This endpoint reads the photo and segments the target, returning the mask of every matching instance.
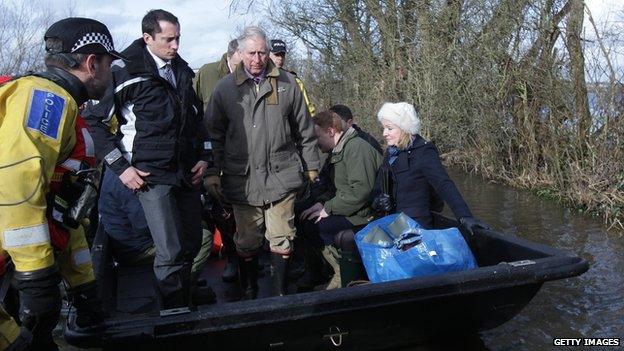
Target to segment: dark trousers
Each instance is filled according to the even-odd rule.
[[[343,216],[331,215],[327,217],[322,219],[317,223],[315,224],[320,237],[323,241],[325,245],[331,245],[334,243],[334,239],[337,233],[344,230],[353,228],[355,226],[350,222]]]
[[[106,169],[101,186],[98,207],[101,222],[111,240],[115,259],[122,264],[131,263],[151,248],[153,243],[143,209],[138,196],[125,186],[114,172],[109,169]]]
[[[157,281],[158,289],[161,296],[164,308],[171,308],[188,306],[190,299],[190,276],[192,263],[200,248],[202,236],[200,192],[196,190],[177,186],[157,184],[149,185],[146,191],[139,192],[139,199],[143,207],[149,228],[155,245],[156,251],[154,262],[154,271]]]

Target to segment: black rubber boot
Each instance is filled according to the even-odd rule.
[[[225,249],[227,257],[226,258],[226,264],[223,271],[222,276],[222,282],[232,282],[236,280],[238,269],[239,260],[236,253],[234,245],[226,244]],[[225,235],[222,235],[223,238]]]
[[[191,265],[187,264],[183,268],[176,272],[169,275],[165,280],[157,282],[160,295],[161,295],[162,306],[161,310],[177,308],[190,307],[191,303]]]
[[[289,257],[289,267],[287,275],[289,282],[295,282],[302,278],[307,270],[306,263],[305,253],[306,247],[305,238],[301,237],[294,238],[294,248]]]
[[[98,325],[102,323],[105,316],[102,306],[102,303],[98,293],[97,286],[95,282],[84,284],[72,289],[67,289],[67,295],[70,302],[76,309],[76,317],[75,322],[78,327],[81,328]]]
[[[297,280],[297,292],[305,292],[312,291],[318,285],[322,284],[324,281],[322,271],[322,262],[315,258],[309,260],[306,256],[305,267],[305,271],[303,275]]]
[[[321,252],[324,244],[315,227],[308,223],[301,231],[301,235],[296,239],[302,241],[300,245],[295,244],[295,253],[298,252],[302,253],[305,268],[305,272],[297,281],[297,292],[313,291],[315,287],[324,283],[326,279],[323,275],[323,268],[324,264]],[[292,263],[290,269],[292,269]]]
[[[297,281],[297,292],[308,292],[313,290],[316,285],[316,282],[314,276],[314,272],[311,272],[306,266],[306,270],[302,277]]]
[[[55,265],[44,269],[22,273],[23,272],[15,272],[15,278],[20,300],[19,315],[23,327],[29,330],[32,334],[32,341],[29,350],[35,351],[44,350],[58,350],[58,346],[55,343],[52,336],[52,332],[58,323],[60,317],[61,301],[60,291],[58,285],[62,279]]]
[[[271,295],[274,296],[283,296],[287,294],[287,278],[288,270],[289,258],[284,258],[282,254],[275,253],[271,253],[271,278],[273,291]]]
[[[258,286],[258,273],[259,269],[258,264],[258,256],[254,256],[250,258],[239,257],[239,264],[240,280],[241,288],[243,292],[243,299],[248,300],[256,299],[258,294],[259,287]]]
[[[206,281],[202,279],[202,280],[193,283],[191,294],[191,298],[193,305],[197,306],[201,305],[205,305],[214,303],[217,301],[216,294],[211,287],[207,285]]]

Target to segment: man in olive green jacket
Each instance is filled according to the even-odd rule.
[[[324,152],[331,153],[329,157],[330,167],[330,179],[334,189],[319,196],[314,205],[302,212],[300,218],[313,221],[314,225],[307,224],[306,229],[316,231],[325,244],[322,252],[323,256],[332,267],[335,273],[327,288],[332,289],[340,286],[340,271],[337,251],[332,245],[335,236],[338,232],[368,223],[372,218],[373,212],[369,203],[370,194],[374,186],[377,171],[382,161],[382,156],[370,143],[363,139],[353,127],[348,127],[345,121],[336,113],[332,111],[324,111],[316,115],[314,122],[319,148]]]
[[[238,51],[238,43],[236,38],[228,43],[228,51],[224,54],[219,61],[208,63],[202,66],[198,71],[193,81],[193,87],[199,98],[202,100],[204,109],[206,108],[210,99],[212,93],[218,81],[233,71],[241,60]]]
[[[269,50],[265,32],[257,27],[247,27],[238,39],[242,62],[235,71],[218,82],[205,113],[205,121],[212,140],[215,168],[210,170],[204,186],[215,196],[222,196],[233,205],[238,231],[234,238],[241,261],[241,282],[248,298],[254,298],[257,294],[257,255],[262,246],[265,234],[269,242],[272,255],[272,276],[276,295],[286,294],[285,276],[295,234],[294,219],[294,202],[296,192],[309,180],[314,180],[318,175],[319,163],[313,126],[301,92],[291,74],[275,67],[269,59]]]

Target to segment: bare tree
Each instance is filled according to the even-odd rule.
[[[338,102],[352,106],[361,124],[374,132],[379,129],[373,116],[381,102],[403,100],[417,104],[423,124],[423,135],[435,139],[440,150],[453,155],[449,159],[481,172],[486,177],[528,188],[601,213],[613,223],[624,223],[624,157],[624,121],[621,117],[624,107],[623,72],[616,62],[622,55],[624,29],[602,32],[590,17],[601,57],[592,56],[593,62],[587,63],[589,42],[584,31],[584,0],[254,0],[251,4],[255,11],[266,13],[276,26],[305,42],[312,62],[306,85],[308,92],[323,106]],[[587,82],[589,66],[596,71],[594,82]],[[603,100],[607,107],[599,108]]]
[[[15,0],[6,0],[0,3],[0,40],[3,44],[0,48],[0,74],[7,75],[15,75],[40,69],[43,65],[44,50],[43,45],[43,35],[46,28],[52,23],[54,18],[50,3],[42,0],[25,1]]]
[[[578,127],[579,143],[584,146],[590,130],[591,124],[591,118],[589,108],[588,94],[585,77],[585,65],[583,48],[581,34],[583,26],[584,10],[585,6],[583,0],[570,0],[571,8],[568,21],[567,36],[567,45],[570,56],[570,64],[571,78],[574,89],[575,110],[578,122]]]

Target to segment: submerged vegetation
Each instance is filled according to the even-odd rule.
[[[404,100],[416,104],[424,124],[423,136],[434,139],[450,164],[458,164],[489,179],[532,190],[580,208],[600,214],[609,225],[624,229],[624,122],[621,118],[624,107],[622,69],[616,61],[622,46],[623,27],[598,27],[582,0],[403,0],[385,1],[363,0],[281,0],[253,4],[270,16],[279,35],[304,42],[305,52],[299,63],[300,73],[309,92],[322,107],[341,102],[353,107],[359,124],[374,132],[380,131],[373,116],[382,102]]]

